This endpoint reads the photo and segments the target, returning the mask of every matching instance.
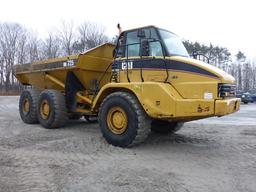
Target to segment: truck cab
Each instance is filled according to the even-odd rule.
[[[220,69],[211,65],[195,59],[190,58],[188,53],[182,42],[178,36],[170,31],[152,26],[146,26],[146,27],[129,30],[120,34],[114,53],[114,61],[112,65],[112,81],[116,83],[138,83],[137,87],[143,86],[147,84],[163,85],[169,93],[171,98],[165,97],[161,100],[161,92],[165,93],[165,91],[154,91],[152,86],[147,94],[143,90],[141,97],[151,101],[155,99],[155,103],[161,103],[158,105],[146,104],[143,106],[149,106],[148,111],[155,111],[151,115],[156,118],[163,117],[161,118],[182,119],[185,121],[192,119],[202,118],[208,116],[220,116],[237,111],[240,105],[240,100],[235,98],[236,83],[233,77]],[[172,110],[163,109],[166,106],[171,106]],[[222,105],[230,104],[229,110]],[[176,100],[173,102],[169,101]]]

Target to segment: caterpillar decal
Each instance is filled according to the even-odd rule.
[[[112,70],[118,69],[123,70],[127,70],[127,63],[128,65],[128,69],[133,69],[152,70],[164,70],[168,69],[169,70],[185,72],[194,73],[207,76],[214,78],[219,78],[217,75],[197,66],[182,62],[173,60],[163,59],[137,59],[133,59],[135,60],[119,61],[115,61],[112,67]]]

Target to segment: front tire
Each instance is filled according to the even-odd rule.
[[[31,124],[39,123],[38,122],[37,114],[37,110],[38,98],[40,93],[39,91],[34,89],[29,89],[31,90],[25,90],[21,93],[19,101],[19,110],[20,116],[24,123]]]
[[[152,119],[151,127],[151,131],[157,133],[165,134],[170,133],[172,134],[180,130],[184,123],[180,122],[172,122],[161,120],[154,119],[153,121]]]
[[[117,92],[111,94],[105,98],[101,105],[99,112],[99,122],[103,136],[107,142],[115,146],[122,147],[130,147],[140,143],[144,141],[147,137],[150,132],[150,127],[151,119],[147,115],[137,99],[133,94],[125,92]]]
[[[60,92],[55,90],[45,90],[40,94],[37,109],[38,119],[41,125],[46,128],[51,129],[60,127],[64,126],[68,119],[68,117],[65,99],[64,95]]]

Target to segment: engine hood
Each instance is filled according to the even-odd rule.
[[[167,58],[173,61],[177,61],[183,63],[189,64],[195,67],[197,67],[204,70],[209,72],[210,73],[215,75],[221,82],[222,83],[231,83],[231,84],[235,83],[235,78],[229,74],[222,70],[214,66],[201,61],[195,59],[178,56],[174,56]]]

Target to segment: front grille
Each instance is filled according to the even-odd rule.
[[[218,84],[218,96],[223,98],[226,97],[235,97],[236,91],[236,85],[234,84],[225,84],[222,83]]]

